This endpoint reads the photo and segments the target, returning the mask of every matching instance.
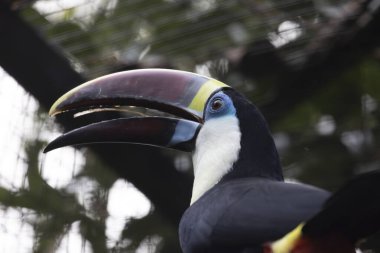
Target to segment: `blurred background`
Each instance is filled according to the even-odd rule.
[[[177,235],[178,221],[189,204],[192,181],[192,167],[190,154],[133,145],[96,145],[89,147],[59,149],[46,155],[41,152],[46,143],[64,131],[84,123],[116,116],[111,113],[85,116],[79,120],[60,118],[53,120],[47,116],[47,111],[53,102],[66,91],[87,80],[109,73],[126,70],[153,67],[181,69],[211,76],[228,84],[243,93],[261,109],[269,124],[279,150],[285,175],[288,180],[305,182],[333,191],[356,174],[379,168],[380,156],[380,0],[282,0],[240,0],[236,1],[190,0],[0,0],[0,252],[136,252],[141,253],[180,252]],[[380,241],[375,238],[363,245],[364,252],[380,252]]]

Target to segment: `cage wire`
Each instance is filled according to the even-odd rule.
[[[328,19],[328,13],[316,3],[304,4],[304,1],[266,1],[261,3],[253,1],[219,2],[206,0],[192,1],[145,1],[145,5],[139,4],[139,1],[104,1],[98,0],[73,2],[65,0],[55,1],[46,1],[40,0],[35,3],[34,8],[48,21],[43,23],[39,22],[40,16],[24,14],[24,18],[47,36],[50,40],[64,48],[64,52],[78,65],[83,74],[89,77],[94,77],[107,73],[118,64],[129,64],[161,54],[168,58],[180,57],[185,58],[189,55],[198,56],[199,63],[205,60],[202,56],[218,58],[226,57],[222,52],[225,48],[246,46],[255,41],[269,39],[275,47],[288,46],[286,59],[290,62],[298,62],[304,55],[302,51],[312,35],[314,40],[318,40],[315,36],[315,28],[324,24],[334,25],[333,21],[340,22],[339,19]],[[50,31],[58,22],[67,22],[74,24],[71,28],[67,26],[51,35]],[[339,6],[327,6],[330,10],[339,11]],[[325,31],[322,36],[328,36],[329,31]],[[297,43],[287,45],[297,38]],[[129,12],[123,13],[116,9],[122,9]],[[233,15],[227,10],[233,7]],[[95,60],[93,54],[88,52],[97,52]],[[152,23],[145,21],[152,17]],[[181,4],[187,7],[181,10]],[[88,35],[87,40],[81,38]],[[155,40],[151,41],[154,33]],[[107,34],[106,30],[113,30]],[[259,16],[260,22],[255,19]],[[105,34],[97,37],[96,34]],[[336,36],[340,34],[330,34]]]

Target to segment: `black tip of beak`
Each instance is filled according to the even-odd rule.
[[[45,154],[53,150],[57,149],[61,147],[67,146],[68,145],[60,144],[60,137],[57,138],[49,143],[43,150],[44,155]]]

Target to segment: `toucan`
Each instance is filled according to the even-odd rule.
[[[124,106],[137,106],[162,111],[172,116],[147,116],[113,119],[83,126],[61,135],[46,147],[45,152],[68,145],[111,142],[125,142],[169,148],[192,153],[194,180],[190,205],[183,215],[179,227],[180,244],[184,253],[251,253],[272,250],[272,244],[291,231],[299,231],[300,224],[313,218],[322,210],[330,195],[327,191],[306,184],[284,182],[280,160],[271,133],[265,120],[257,108],[242,95],[231,87],[212,78],[185,71],[162,69],[141,69],[110,74],[87,82],[66,93],[54,103],[50,111],[50,116],[74,111],[79,116],[87,112],[96,112],[106,110],[124,110]]]

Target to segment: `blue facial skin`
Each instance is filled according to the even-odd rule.
[[[218,91],[220,92],[215,93],[212,97],[207,104],[204,117],[205,121],[211,119],[229,115],[234,116],[236,115],[236,110],[230,97],[226,95],[223,91]]]
[[[231,99],[228,95],[224,94],[223,91],[219,91],[212,96],[209,100],[206,107],[205,114],[205,121],[221,117],[228,116],[236,116],[236,110]],[[177,125],[174,133],[170,141],[167,146],[172,147],[181,143],[190,141],[195,135],[198,129],[199,123],[187,120],[180,120]],[[217,101],[218,105],[215,108],[215,103]]]

